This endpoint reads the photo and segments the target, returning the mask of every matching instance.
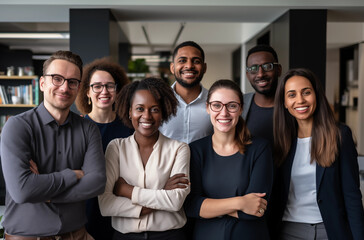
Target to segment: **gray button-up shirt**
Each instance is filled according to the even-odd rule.
[[[3,224],[8,234],[27,236],[48,236],[72,231],[80,228],[86,223],[85,208],[85,200],[103,193],[106,181],[105,170],[105,162],[99,130],[94,123],[79,116],[71,111],[64,124],[59,125],[46,109],[42,103],[36,108],[10,118],[5,125],[1,134],[1,158],[6,186],[6,207]],[[37,164],[40,175],[35,174],[30,171],[29,160],[33,160]],[[84,171],[84,177],[78,180],[73,170],[80,170]]]

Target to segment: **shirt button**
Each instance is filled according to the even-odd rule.
[[[61,154],[61,151],[58,151],[58,154]]]

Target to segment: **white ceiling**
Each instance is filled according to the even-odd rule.
[[[248,39],[268,24],[276,19],[289,9],[328,9],[328,20],[331,25],[330,29],[335,32],[335,27],[331,27],[338,22],[343,22],[347,24],[364,22],[364,0],[309,0],[304,1],[294,0],[205,0],[186,0],[182,1],[160,0],[125,0],[121,1],[103,0],[101,6],[99,0],[65,0],[61,1],[37,0],[14,0],[8,1],[0,0],[0,31],[68,31],[69,8],[109,8],[117,20],[133,46],[134,52],[145,53],[150,50],[142,30],[143,25],[155,50],[170,50],[182,23],[186,23],[178,41],[194,40],[210,50],[230,51]],[[13,48],[24,48],[31,49],[35,52],[53,52],[55,48],[64,49],[68,48],[68,41],[63,40],[39,40],[25,41],[8,39],[0,41],[0,43],[9,45]],[[351,40],[340,39],[341,43]],[[328,37],[328,45],[332,39]]]

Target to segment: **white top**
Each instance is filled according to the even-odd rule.
[[[316,162],[310,163],[311,159],[310,151],[311,145],[311,137],[306,138],[298,138],[296,151],[291,171],[291,177],[290,186],[287,205],[282,220],[287,221],[305,223],[319,223],[323,221],[317,203],[316,180]]]
[[[189,169],[190,151],[187,144],[167,138],[160,133],[158,140],[155,144],[152,152],[144,169],[142,161],[134,135],[127,138],[121,138],[115,139],[109,143],[105,154],[106,160],[106,173],[107,179],[105,193],[99,196],[100,211],[103,216],[112,216],[112,227],[121,233],[151,231],[162,231],[181,228],[186,222],[186,217],[182,206],[186,197],[190,191],[190,187],[171,190],[163,190],[164,185],[170,177],[178,173],[184,173],[189,177]],[[113,194],[113,187],[119,176],[123,177],[128,184],[135,186],[132,193],[132,199],[117,196]],[[142,206],[157,210],[149,214],[140,217]]]
[[[169,121],[163,124],[159,129],[162,134],[170,138],[187,143],[190,143],[194,141],[213,134],[213,128],[211,123],[210,118],[206,110],[206,103],[208,92],[201,84],[201,91],[198,97],[193,101],[188,104],[176,93],[175,88],[175,82],[172,86],[175,95],[179,103],[176,116],[171,117]]]

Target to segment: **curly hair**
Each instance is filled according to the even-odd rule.
[[[123,68],[118,64],[112,61],[108,58],[100,58],[102,59],[97,59],[92,62],[88,64],[84,67],[83,76],[78,94],[76,101],[76,105],[79,111],[83,114],[89,114],[92,110],[92,104],[88,104],[88,98],[87,94],[90,89],[90,82],[93,75],[96,71],[103,71],[107,72],[111,75],[114,80],[117,87],[116,94],[118,94],[123,87],[130,82]]]
[[[242,117],[240,114],[235,130],[235,140],[238,146],[240,154],[244,154],[245,150],[246,150],[246,146],[252,143],[251,139],[251,135],[248,129],[245,121]],[[212,95],[216,90],[221,89],[228,89],[234,91],[235,93],[238,97],[240,101],[241,106],[245,105],[244,104],[244,100],[243,95],[240,88],[236,83],[231,80],[223,79],[219,80],[218,80],[209,88],[206,104],[209,105],[209,102]]]
[[[116,112],[126,126],[133,128],[131,120],[129,118],[129,111],[132,105],[133,98],[135,94],[138,90],[148,90],[152,94],[159,104],[162,114],[162,123],[168,121],[170,117],[176,115],[178,102],[173,92],[171,87],[165,82],[158,78],[149,77],[151,78],[146,78],[140,81],[135,81],[125,86],[118,95],[116,99]]]

